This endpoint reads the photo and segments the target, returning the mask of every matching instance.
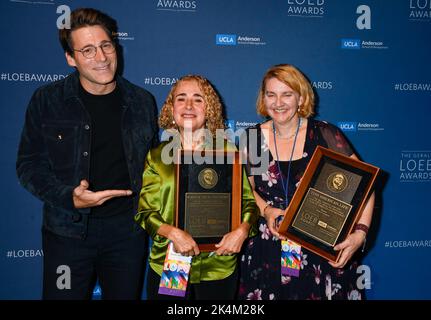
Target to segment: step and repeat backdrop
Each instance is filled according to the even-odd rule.
[[[15,171],[16,152],[26,108],[33,91],[38,87],[63,78],[73,71],[66,63],[58,38],[57,25],[61,23],[68,8],[95,7],[116,18],[119,26],[118,34],[124,58],[123,76],[153,93],[160,109],[171,86],[181,76],[192,73],[204,75],[212,82],[220,94],[226,107],[227,125],[236,131],[264,120],[255,115],[255,102],[260,82],[265,70],[274,64],[290,63],[302,70],[310,80],[318,96],[317,118],[331,122],[343,130],[362,159],[381,168],[384,172],[378,185],[375,216],[367,244],[363,267],[359,269],[369,279],[365,283],[367,299],[430,299],[431,267],[431,138],[431,0],[216,0],[103,0],[0,0],[0,29],[2,33],[0,68],[0,135],[2,150],[0,165],[0,211],[2,216],[0,226],[0,299],[40,299],[43,252],[41,246],[41,203],[19,185]],[[94,297],[100,297],[100,288],[95,286]]]

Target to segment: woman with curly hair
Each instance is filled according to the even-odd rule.
[[[237,288],[238,276],[236,255],[240,250],[245,239],[257,230],[250,227],[257,221],[257,209],[253,194],[246,175],[243,175],[242,210],[242,222],[238,228],[226,234],[216,246],[216,251],[212,253],[200,251],[196,242],[190,234],[174,226],[175,208],[174,202],[175,198],[174,163],[164,158],[165,149],[170,148],[172,141],[165,141],[148,153],[143,174],[143,185],[140,195],[139,209],[135,219],[149,233],[153,240],[149,261],[149,267],[147,282],[147,291],[148,299],[169,299],[173,297],[158,294],[158,290],[165,257],[169,242],[172,241],[176,252],[186,256],[193,256],[187,291],[185,298],[201,300],[218,299],[234,299]],[[216,137],[216,131],[224,129],[220,99],[207,79],[196,75],[190,75],[181,78],[171,89],[160,114],[159,123],[162,128],[170,131],[179,142],[177,146],[186,150],[197,150],[212,149],[213,141]],[[235,150],[235,146],[224,140],[223,146],[225,150]]]

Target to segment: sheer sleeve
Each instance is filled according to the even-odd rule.
[[[260,128],[257,126],[253,127],[247,128],[240,138],[239,149],[242,154],[243,159],[245,159],[245,168],[247,176],[252,176],[260,173],[259,169],[262,165],[262,140]]]
[[[341,130],[337,127],[333,125],[328,123],[322,122],[320,126],[320,130],[323,138],[327,144],[328,148],[340,153],[350,156],[354,153],[351,145]]]
[[[241,154],[241,155],[245,170],[247,176],[251,176],[251,165],[249,159],[249,145],[248,140],[249,133],[247,128],[240,136],[239,140],[238,149]]]

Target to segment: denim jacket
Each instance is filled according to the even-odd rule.
[[[85,239],[90,208],[76,209],[73,203],[73,189],[79,185],[82,179],[89,180],[90,160],[91,123],[89,114],[79,98],[79,74],[75,72],[64,79],[42,87],[35,91],[28,106],[18,152],[16,167],[19,180],[22,186],[44,202],[43,211],[43,227],[59,235],[75,238]],[[130,220],[137,211],[138,198],[142,184],[142,175],[145,158],[149,149],[158,144],[157,109],[152,95],[145,90],[134,85],[120,76],[116,76],[116,83],[120,90],[123,104],[121,127],[124,150],[134,198],[134,211],[130,213]]]

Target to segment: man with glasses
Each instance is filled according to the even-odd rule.
[[[42,235],[44,256],[43,299],[90,299],[96,279],[100,283],[103,299],[140,299],[146,256],[146,238],[141,228],[134,223],[133,217],[137,209],[138,198],[142,183],[143,164],[148,150],[158,143],[157,109],[151,94],[145,90],[132,84],[117,73],[117,44],[113,36],[117,30],[115,20],[96,9],[85,8],[73,11],[71,15],[71,28],[59,30],[60,42],[65,52],[66,60],[76,71],[64,79],[38,89],[34,94],[27,109],[25,122],[18,151],[17,172],[21,184],[44,203]]]

